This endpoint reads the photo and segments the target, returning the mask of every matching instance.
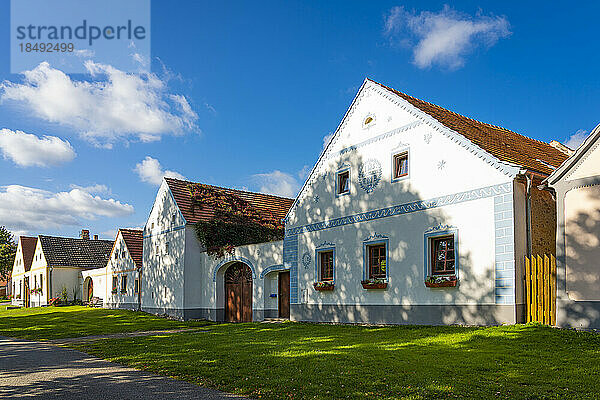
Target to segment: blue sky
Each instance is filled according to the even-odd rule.
[[[51,64],[36,71],[43,76],[44,92],[24,81],[22,75],[10,73],[9,51],[10,17],[8,2],[0,3],[0,52],[6,55],[0,63],[0,130],[0,223],[17,233],[75,236],[82,227],[109,238],[117,227],[142,227],[154,200],[161,174],[167,171],[195,181],[231,187],[293,195],[323,148],[323,138],[335,129],[365,77],[485,122],[497,124],[542,141],[579,139],[599,122],[594,110],[600,105],[597,65],[599,54],[595,26],[599,6],[591,4],[514,2],[463,2],[445,6],[444,2],[237,2],[153,1],[151,20],[151,78],[162,85],[149,87],[147,73],[139,83],[134,75],[112,71],[108,65],[95,61],[95,75],[65,75]],[[66,76],[74,87],[90,81],[102,86],[108,78],[140,85],[134,99],[161,113],[157,127],[148,128],[144,119],[136,115],[127,121],[127,128],[102,116],[115,99],[98,91],[70,92],[52,84]],[[89,102],[87,109],[68,115],[64,105],[76,98],[75,103]],[[144,133],[151,129],[153,141]],[[138,98],[147,95],[155,100]]]

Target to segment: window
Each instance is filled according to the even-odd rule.
[[[171,223],[174,224],[176,223],[176,219],[177,215],[176,213],[173,213],[171,217]]]
[[[320,281],[334,281],[334,250],[327,250],[325,251],[320,251],[318,254],[319,269],[320,277]]]
[[[336,187],[336,191],[337,195],[347,194],[350,190],[349,186],[350,182],[350,179],[349,170],[345,170],[345,171],[338,172],[337,176]]]
[[[368,270],[368,279],[386,279],[387,275],[386,274],[387,263],[386,250],[386,244],[381,243],[377,244],[368,245],[367,248],[368,258],[367,262]]]
[[[34,281],[33,288],[36,289],[37,287],[37,276],[34,275]]]
[[[431,266],[430,266],[432,275],[451,275],[455,274],[455,258],[454,235],[449,235],[447,236],[431,238]]]
[[[138,294],[139,292],[139,278],[136,278],[134,281],[134,294]]]
[[[154,222],[152,222],[151,225],[151,229],[154,229]]]
[[[165,250],[166,254],[169,254],[169,251],[170,245],[168,241],[165,244]]]
[[[40,274],[39,279],[40,289],[44,288],[43,287],[43,276],[44,275]]]
[[[127,291],[127,275],[123,275],[121,278],[121,293],[126,293]]]
[[[399,179],[408,176],[409,169],[408,158],[408,152],[403,152],[393,156],[393,180]]]
[[[112,292],[115,293],[117,292],[118,282],[118,276],[113,276],[112,281]]]

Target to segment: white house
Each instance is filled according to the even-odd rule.
[[[11,272],[11,280],[8,285],[11,285],[12,300],[12,304],[21,306],[28,305],[29,296],[29,292],[27,289],[29,286],[29,273],[32,263],[37,242],[37,238],[33,237],[20,236],[18,244],[12,271]],[[40,287],[43,282],[39,282]]]
[[[267,317],[287,316],[289,309],[289,275],[283,271],[282,240],[235,247],[234,253],[218,258],[206,253],[206,249],[198,239],[194,228],[196,223],[212,220],[217,210],[209,206],[195,203],[191,189],[199,186],[210,196],[226,196],[247,205],[254,212],[280,220],[285,216],[294,200],[275,196],[217,187],[169,178],[164,178],[143,232],[143,262],[141,306],[144,311],[160,314],[166,314],[184,319],[196,318],[237,321],[261,320]]]
[[[554,248],[554,202],[549,194],[536,186],[567,158],[567,154],[556,146],[531,139],[500,127],[476,121],[366,79],[328,145],[319,158],[286,217],[283,250],[283,268],[290,271],[291,319],[305,321],[432,324],[497,324],[523,322],[524,308],[523,281],[523,259],[525,255],[549,252]]]
[[[29,271],[21,272],[21,266],[15,264],[13,268],[13,283],[21,289],[22,306],[40,306],[47,305],[50,299],[54,297],[61,297],[64,288],[70,301],[76,298],[80,300],[82,277],[82,271],[100,268],[106,266],[113,243],[112,241],[93,239],[89,239],[89,231],[83,229],[81,238],[68,238],[40,235],[36,238],[31,265]]]
[[[557,325],[563,327],[589,328],[600,329],[600,323],[600,247],[600,124],[592,132],[586,140],[568,160],[548,177],[545,182],[555,193],[557,204],[557,230],[556,234],[557,278]]]

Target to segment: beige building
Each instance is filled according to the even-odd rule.
[[[557,273],[557,325],[563,327],[592,328],[600,329],[600,245],[600,124],[593,131],[587,139],[568,160],[563,163],[544,183],[555,191],[557,206],[557,233],[556,237]]]

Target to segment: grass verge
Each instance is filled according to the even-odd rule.
[[[129,366],[197,383],[201,385],[256,398],[281,399],[285,398],[430,399],[450,398],[471,399],[569,399],[598,398],[600,394],[600,337],[592,333],[561,330],[535,325],[477,328],[453,327],[385,327],[339,326],[295,323],[269,324],[251,323],[210,325],[197,332],[98,341],[70,346],[94,355]]]
[[[10,310],[6,310],[6,306],[1,306],[0,311],[0,335],[33,340],[57,339],[138,331],[178,329],[205,325],[208,323],[199,321],[183,322],[162,318],[144,313],[125,310],[113,310],[78,306],[25,308]]]

